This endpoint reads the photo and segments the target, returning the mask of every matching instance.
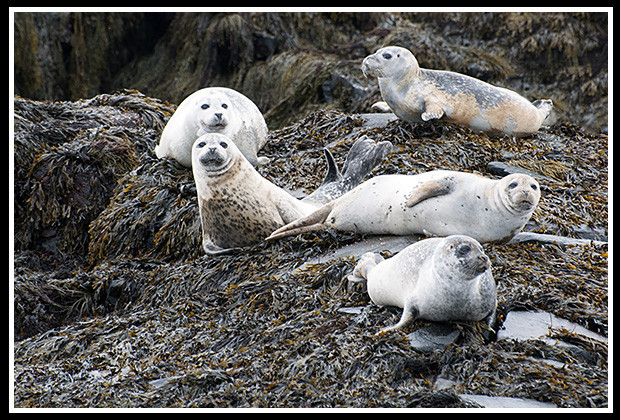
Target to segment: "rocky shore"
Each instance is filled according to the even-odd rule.
[[[12,236],[14,406],[18,408],[138,408],[185,407],[314,408],[420,407],[608,408],[608,256],[607,14],[601,13],[57,13],[16,13]],[[183,98],[202,86],[233,87],[257,102],[270,127],[269,142],[261,153],[272,161],[258,170],[266,179],[300,197],[319,187],[326,169],[322,149],[329,148],[341,166],[351,145],[362,135],[394,144],[393,153],[369,175],[450,169],[497,177],[515,171],[535,175],[541,187],[541,201],[523,234],[508,244],[484,244],[498,287],[498,318],[492,330],[479,323],[436,324],[420,321],[405,330],[376,334],[400,318],[400,311],[374,306],[362,285],[349,284],[347,276],[366,250],[390,256],[421,237],[384,237],[356,235],[327,230],[254,246],[232,255],[209,257],[202,252],[196,193],[191,170],[153,154],[164,126]],[[556,105],[553,119],[538,132],[525,138],[492,137],[442,122],[408,124],[389,114],[366,114],[380,95],[375,81],[364,79],[359,69],[362,57],[389,43],[412,49],[423,67],[459,71],[518,91],[528,98],[551,97]]]
[[[543,199],[525,231],[588,240],[580,245],[535,241],[485,246],[498,286],[498,321],[494,332],[472,322],[438,326],[419,321],[407,331],[376,335],[381,328],[397,320],[400,314],[373,305],[362,286],[352,286],[346,279],[360,254],[371,249],[390,255],[418,238],[365,237],[328,231],[251,247],[236,255],[212,257],[202,255],[197,205],[191,172],[172,161],[156,159],[153,152],[159,133],[175,107],[133,91],[121,91],[78,102],[41,102],[15,98],[14,350],[15,400],[16,407],[472,407],[482,403],[476,395],[517,399],[531,405],[540,401],[557,407],[605,407],[608,401],[607,350],[608,313],[607,226],[607,135],[592,135],[569,123],[547,127],[528,139],[492,138],[444,123],[408,124],[385,115],[355,115],[319,110],[296,124],[272,131],[265,153],[273,163],[259,169],[264,177],[300,196],[319,186],[325,166],[321,149],[328,147],[341,165],[348,149],[360,135],[393,142],[396,150],[371,174],[420,172],[440,168],[452,168],[486,174],[489,162],[502,162],[537,173]],[[543,311],[574,324],[551,322],[544,336],[523,336],[523,327],[497,338],[505,321],[522,310],[531,313]],[[575,324],[597,334],[592,337],[566,325]]]

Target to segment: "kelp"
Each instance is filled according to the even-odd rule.
[[[123,91],[93,100],[58,104],[23,100],[16,109],[15,175],[16,195],[15,302],[15,405],[23,407],[472,407],[460,393],[527,398],[554,403],[559,407],[605,407],[607,403],[607,344],[588,342],[560,329],[552,333],[570,346],[556,346],[537,340],[496,340],[478,323],[453,323],[460,336],[452,345],[425,354],[412,349],[406,334],[427,324],[420,320],[405,331],[377,334],[382,327],[395,323],[401,313],[372,305],[364,287],[346,281],[360,255],[329,256],[339,249],[366,241],[367,236],[328,230],[244,248],[240,253],[209,258],[202,253],[196,195],[191,171],[170,160],[156,158],[153,149],[170,106],[136,93]],[[490,137],[442,122],[411,124],[396,120],[383,125],[368,125],[364,116],[321,110],[287,127],[272,131],[264,152],[273,162],[257,169],[267,179],[301,197],[321,184],[325,166],[322,149],[328,147],[342,166],[349,148],[361,135],[394,143],[393,153],[370,174],[415,173],[436,169],[464,170],[492,177],[486,170],[490,161],[504,162],[538,173],[542,191],[541,203],[525,230],[607,240],[607,136],[590,134],[570,124],[553,125],[527,138]],[[485,244],[498,286],[497,330],[511,310],[544,310],[607,336],[608,332],[608,245],[563,246],[552,243]],[[16,209],[38,201],[66,211],[36,213]],[[45,173],[64,183],[36,189]],[[111,126],[102,105],[128,124]],[[57,230],[45,243],[41,240],[51,225]],[[97,192],[98,201],[84,193],[86,185]],[[437,384],[440,378],[454,383],[446,389]],[[61,115],[79,115],[69,124]],[[28,231],[32,240],[16,240]],[[128,102],[134,111],[117,108]],[[39,214],[50,217],[44,225]],[[77,180],[92,182],[76,186]]]

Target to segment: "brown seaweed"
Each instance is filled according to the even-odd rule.
[[[424,324],[421,320],[403,332],[376,335],[381,327],[394,322],[400,314],[373,305],[363,287],[346,283],[358,255],[330,258],[332,251],[363,241],[365,237],[331,230],[248,247],[236,254],[209,258],[201,253],[197,206],[191,172],[170,160],[157,160],[152,151],[170,106],[136,93],[123,91],[93,100],[59,104],[16,99],[15,148],[15,222],[14,339],[15,406],[25,407],[472,407],[459,394],[470,393],[535,399],[554,403],[559,407],[606,407],[608,403],[607,344],[587,342],[564,331],[553,332],[572,346],[564,348],[535,340],[493,340],[479,323],[455,323],[460,338],[451,346],[425,354],[414,351],[405,335]],[[541,174],[542,202],[526,229],[577,237],[592,235],[607,240],[607,136],[590,134],[570,124],[554,125],[524,139],[490,137],[445,123],[408,124],[398,120],[376,128],[364,125],[365,117],[333,111],[318,111],[290,126],[272,132],[265,152],[273,163],[258,170],[276,184],[303,196],[321,183],[324,166],[321,149],[328,146],[341,165],[351,144],[361,135],[393,142],[395,151],[372,173],[415,173],[440,168],[484,173],[489,161],[511,162]],[[498,329],[508,312],[519,309],[548,311],[606,336],[608,332],[608,245],[568,246],[524,243],[484,246],[498,284]],[[40,246],[51,225],[55,230],[56,246]],[[29,214],[25,206],[38,201],[52,204]],[[449,378],[455,384],[445,390],[435,385],[438,378]],[[117,126],[102,118],[113,114],[127,123]],[[47,173],[57,181],[38,188]],[[75,185],[89,173],[91,184]],[[85,187],[98,190],[96,197],[85,194]],[[540,359],[563,363],[561,369]],[[61,116],[83,114],[65,122]],[[134,111],[118,108],[126,101]]]

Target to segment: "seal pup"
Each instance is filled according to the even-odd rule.
[[[397,324],[383,329],[382,331],[403,328],[417,319],[442,322],[455,321],[480,321],[486,319],[489,325],[493,322],[496,308],[496,284],[492,274],[490,261],[478,241],[470,237],[461,235],[453,235],[443,238],[428,238],[410,245],[389,259],[384,259],[381,255],[373,253],[364,253],[348,279],[354,282],[366,282],[368,295],[374,303],[380,306],[394,306],[403,308],[402,317]]]
[[[387,156],[392,147],[389,142],[376,143],[365,136],[357,140],[350,150],[341,174],[335,166],[335,162],[328,150],[325,154],[328,158],[328,173],[322,185],[314,192],[303,199],[299,200],[261,176],[239,150],[233,141],[224,135],[216,133],[207,133],[197,139],[192,148],[192,169],[196,186],[201,222],[203,248],[208,255],[215,255],[233,252],[243,247],[257,244],[277,228],[309,214],[325,203],[338,197],[357,185],[364,175],[371,170]]]
[[[311,214],[295,221],[273,232],[267,239],[272,240],[305,232],[330,228],[361,233],[401,235],[425,234],[430,236],[467,235],[481,242],[506,242],[522,229],[531,216],[540,199],[540,187],[535,179],[525,174],[510,174],[498,180],[486,178],[475,174],[455,171],[438,170],[414,175],[382,175],[371,178],[335,200],[324,205]]]
[[[220,87],[210,87],[196,91],[183,100],[169,120],[162,133],[159,145],[154,149],[158,158],[168,157],[174,159],[182,165],[188,168],[192,166],[192,146],[197,138],[206,133],[217,133],[225,135],[232,140],[250,163],[255,166],[269,163],[269,158],[256,156],[258,152],[267,142],[268,130],[264,117],[256,105],[248,98],[242,94],[232,89]]]
[[[395,45],[380,49],[363,60],[362,71],[365,76],[372,75],[377,77],[382,97],[392,111],[400,118],[409,122],[418,122],[439,119],[493,135],[506,134],[520,137],[535,133],[553,108],[552,100],[546,99],[531,102],[515,92],[505,88],[497,87],[469,76],[454,72],[424,69],[419,67],[417,60],[409,50]],[[384,108],[383,104],[379,102],[372,107],[380,109]]]

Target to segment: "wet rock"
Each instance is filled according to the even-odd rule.
[[[557,408],[556,404],[543,402],[530,399],[518,398],[502,397],[470,394],[459,394],[459,397],[465,400],[471,401],[483,407],[488,408],[509,409],[507,408],[524,409],[544,409]]]
[[[430,353],[436,350],[440,350],[453,343],[459,338],[460,334],[459,330],[447,325],[436,323],[432,323],[432,324],[424,326],[407,335],[407,337],[412,348],[421,353]]]

